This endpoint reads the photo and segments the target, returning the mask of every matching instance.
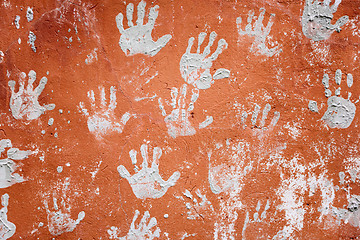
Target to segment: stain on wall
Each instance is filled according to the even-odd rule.
[[[356,239],[360,237],[360,152],[358,103],[360,94],[359,81],[360,2],[347,0],[222,1],[218,0],[180,1],[157,0],[105,1],[92,0],[38,1],[2,0],[0,4],[0,77],[1,81],[0,128],[0,191],[2,207],[0,211],[0,239],[214,239],[218,240],[261,239]]]

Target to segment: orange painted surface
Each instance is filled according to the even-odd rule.
[[[359,49],[360,33],[359,11],[360,2],[347,0],[333,2],[291,1],[218,1],[214,0],[182,1],[139,1],[25,1],[5,0],[0,3],[1,105],[0,109],[1,139],[0,192],[2,199],[0,239],[350,239],[360,237],[360,192],[359,115],[357,110],[360,93]],[[132,15],[134,26],[127,24]]]

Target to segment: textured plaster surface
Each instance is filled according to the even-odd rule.
[[[357,239],[360,235],[360,122],[359,111],[360,81],[360,1],[344,0],[284,0],[280,1],[192,0],[171,1],[55,0],[1,0],[0,5],[0,155],[0,239],[176,239],[235,239]]]

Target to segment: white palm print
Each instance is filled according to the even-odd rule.
[[[191,53],[191,49],[195,40],[194,37],[191,37],[188,42],[188,46],[180,61],[180,71],[182,76],[186,83],[191,84],[195,87],[201,89],[208,89],[214,82],[214,80],[226,78],[230,77],[230,71],[226,69],[221,68],[216,71],[213,76],[210,72],[210,69],[213,63],[227,46],[227,42],[223,39],[219,39],[217,48],[214,53],[209,56],[211,47],[214,43],[215,39],[218,35],[214,32],[210,33],[208,45],[204,49],[202,53],[200,53],[201,49],[200,48],[207,34],[204,32],[200,32],[198,39],[198,44],[196,53]]]
[[[173,109],[168,116],[166,112],[162,102],[161,98],[158,99],[160,108],[162,112],[162,114],[165,118],[165,122],[167,126],[169,135],[174,138],[181,136],[190,136],[195,134],[196,132],[195,128],[190,124],[189,118],[194,108],[194,105],[197,100],[199,96],[199,92],[198,88],[192,88],[192,95],[189,97],[187,95],[187,85],[185,84],[180,88],[180,94],[177,88],[171,88],[171,103],[168,105],[171,105]],[[213,117],[207,116],[203,122],[199,124],[199,129],[205,128],[213,122]],[[188,101],[188,107],[186,106]],[[186,98],[190,99],[190,101]]]
[[[247,21],[248,23],[243,31],[241,27],[242,22],[242,18],[238,17],[236,21],[237,23],[238,33],[241,35],[247,35],[254,38],[250,51],[257,51],[261,54],[267,55],[267,56],[271,57],[280,52],[279,45],[269,49],[266,45],[265,42],[271,30],[272,24],[273,26],[275,14],[271,14],[268,23],[265,28],[263,22],[265,13],[265,9],[261,7],[259,17],[254,17],[254,11],[252,10],[249,11]],[[253,25],[252,23],[253,19],[257,19]]]
[[[19,88],[18,92],[15,92],[15,88],[16,82],[12,80],[8,82],[11,92],[10,105],[10,109],[14,118],[17,119],[27,120],[28,121],[36,119],[40,116],[47,110],[52,110],[55,108],[55,104],[50,104],[42,106],[39,104],[38,99],[39,96],[45,88],[47,81],[46,77],[41,78],[39,85],[34,89],[33,83],[35,82],[36,78],[36,73],[34,70],[30,70],[28,76],[28,81],[26,89],[25,86],[25,81],[26,75],[23,71],[20,75],[19,84]]]
[[[128,23],[129,28],[125,30],[123,24],[123,19],[124,17],[122,13],[119,13],[116,17],[116,23],[121,35],[119,42],[121,48],[125,55],[130,56],[137,54],[143,54],[151,56],[155,56],[169,41],[171,39],[171,35],[169,34],[163,36],[156,41],[157,42],[153,41],[151,34],[158,16],[158,10],[159,6],[157,5],[151,8],[149,15],[148,22],[144,24],[145,9],[146,3],[142,0],[138,5],[137,9],[137,13],[138,17],[135,25],[134,26],[133,19],[134,6],[131,2],[127,5],[126,12]]]
[[[343,16],[337,20],[334,26],[331,22],[334,16],[332,14],[336,12],[341,0],[335,0],[335,3],[330,7],[331,0],[325,0],[321,1],[317,0],[306,0],[302,18],[302,31],[306,37],[315,41],[319,41],[327,39],[331,36],[334,31],[340,32],[343,25],[349,20],[349,16]]]
[[[167,181],[163,180],[159,173],[159,160],[162,154],[162,149],[156,146],[153,150],[153,158],[152,163],[150,169],[149,167],[148,144],[143,144],[140,149],[143,160],[140,171],[136,166],[135,169],[135,174],[131,176],[127,169],[121,164],[117,169],[121,177],[125,178],[129,182],[136,197],[140,199],[153,198],[160,198],[167,192],[168,188],[174,186],[176,182],[180,176],[180,172],[176,171]],[[134,166],[137,162],[137,152],[133,148],[129,153],[131,159]]]
[[[149,212],[147,210],[144,214],[138,225],[136,227],[135,222],[141,213],[137,210],[136,210],[130,227],[129,231],[127,235],[123,237],[117,237],[118,233],[117,232],[118,228],[116,227],[111,227],[111,229],[107,231],[110,236],[110,239],[127,240],[151,240],[155,238],[159,238],[160,236],[160,230],[157,226],[154,232],[153,233],[151,229],[155,227],[157,225],[157,221],[155,217],[150,218],[150,220],[148,220],[150,216]]]
[[[60,235],[66,232],[72,232],[80,222],[84,219],[85,215],[84,211],[79,212],[78,216],[79,217],[75,220],[72,219],[70,213],[71,208],[70,206],[66,206],[66,203],[64,198],[62,198],[60,208],[58,205],[57,200],[54,196],[53,200],[53,204],[54,210],[50,210],[47,201],[43,201],[46,209],[48,222],[48,226],[49,232],[53,235]]]
[[[96,105],[94,90],[88,91],[88,96],[91,106],[91,113],[86,109],[83,102],[79,102],[79,107],[84,115],[87,117],[87,123],[89,131],[93,133],[99,140],[105,135],[109,133],[114,132],[122,133],[125,126],[131,115],[128,111],[119,119],[115,116],[115,109],[117,105],[116,98],[116,89],[113,85],[110,89],[110,98],[109,105],[107,105],[107,101],[105,95],[105,91],[104,87],[99,87],[100,93],[100,105]]]
[[[335,95],[333,95],[330,89],[329,78],[328,74],[324,74],[322,82],[324,86],[325,90],[325,96],[328,98],[327,103],[328,107],[325,113],[322,118],[330,128],[348,128],[351,124],[355,116],[356,111],[356,107],[354,103],[350,100],[352,94],[349,91],[347,100],[340,96],[341,87],[338,87],[335,91]],[[342,74],[341,70],[339,68],[335,74],[335,82],[338,86],[341,84]],[[353,78],[352,74],[347,74],[347,87],[351,88],[353,84]],[[358,100],[355,103],[356,103],[360,100]]]

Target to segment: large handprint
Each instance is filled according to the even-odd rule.
[[[189,120],[190,115],[194,108],[194,104],[197,100],[199,96],[199,90],[196,88],[193,89],[191,99],[188,107],[186,110],[186,102],[187,86],[185,83],[180,90],[180,96],[177,88],[172,88],[171,93],[171,101],[170,105],[171,105],[173,109],[171,113],[166,116],[166,111],[163,105],[161,97],[159,100],[159,106],[162,112],[162,114],[165,118],[164,120],[167,126],[169,135],[175,138],[179,136],[190,136],[195,134],[196,132],[195,128],[192,126]],[[209,125],[213,122],[213,118],[211,116],[207,116],[203,122],[199,124],[199,129],[207,127]]]
[[[171,38],[171,35],[169,34],[163,36],[155,42],[153,40],[151,34],[155,24],[156,19],[158,16],[158,10],[159,6],[157,5],[151,8],[149,15],[148,23],[144,24],[145,9],[146,3],[142,0],[138,5],[137,11],[138,15],[138,18],[135,26],[132,20],[133,20],[134,5],[130,2],[127,6],[126,12],[128,23],[129,28],[125,30],[123,24],[123,14],[119,13],[116,17],[116,23],[121,35],[119,43],[120,47],[127,56],[131,56],[137,54],[143,54],[151,56],[155,56],[168,42]]]
[[[349,16],[343,16],[332,26],[331,22],[334,16],[332,14],[336,12],[341,0],[335,0],[335,3],[330,7],[331,0],[323,0],[322,2],[318,0],[306,0],[302,18],[302,30],[305,36],[315,41],[318,41],[328,39],[334,31],[340,32],[343,25],[349,20]]]
[[[182,76],[186,82],[200,89],[208,89],[214,82],[214,80],[226,78],[230,77],[230,71],[226,69],[221,68],[216,71],[214,75],[211,75],[210,70],[213,63],[228,45],[224,39],[219,40],[217,48],[213,54],[209,56],[210,52],[210,49],[214,42],[217,35],[215,32],[211,32],[209,38],[209,42],[202,53],[200,53],[200,47],[206,37],[206,33],[200,32],[198,39],[198,45],[196,53],[190,53],[194,41],[194,37],[191,37],[188,42],[188,46],[180,61],[180,71]]]
[[[152,164],[150,169],[148,166],[148,162],[149,158],[148,153],[148,146],[145,144],[143,144],[140,149],[143,160],[142,168],[139,172],[137,168],[135,168],[136,173],[131,176],[127,169],[121,164],[117,169],[121,177],[127,179],[136,197],[141,199],[152,198],[159,198],[163,196],[167,191],[169,187],[174,186],[176,182],[180,176],[180,172],[175,172],[167,181],[163,180],[159,173],[159,165],[158,161],[162,154],[161,148],[155,147],[153,150],[153,159]],[[133,164],[136,164],[137,160],[136,158],[137,152],[134,150],[130,150],[129,154]]]
[[[92,90],[88,92],[88,97],[90,101],[92,110],[93,113],[91,115],[85,107],[83,102],[79,102],[79,107],[83,113],[87,118],[87,123],[89,131],[95,134],[96,137],[100,139],[105,135],[111,132],[115,132],[122,133],[123,130],[127,122],[131,117],[130,113],[126,112],[119,121],[117,118],[114,111],[117,105],[116,98],[116,89],[113,85],[110,89],[110,101],[108,106],[106,105],[105,90],[102,86],[100,89],[101,93],[101,102],[99,107],[96,107],[95,100],[94,91]]]
[[[39,96],[45,88],[47,81],[46,77],[41,78],[39,85],[34,89],[33,84],[36,79],[36,72],[30,69],[28,76],[28,83],[25,89],[25,82],[26,74],[23,72],[21,73],[19,83],[19,88],[18,92],[15,92],[15,88],[16,82],[12,80],[7,83],[10,88],[11,92],[10,107],[12,114],[15,119],[33,120],[38,118],[41,115],[47,110],[52,110],[55,108],[55,104],[50,104],[42,106],[39,104],[38,99]]]

